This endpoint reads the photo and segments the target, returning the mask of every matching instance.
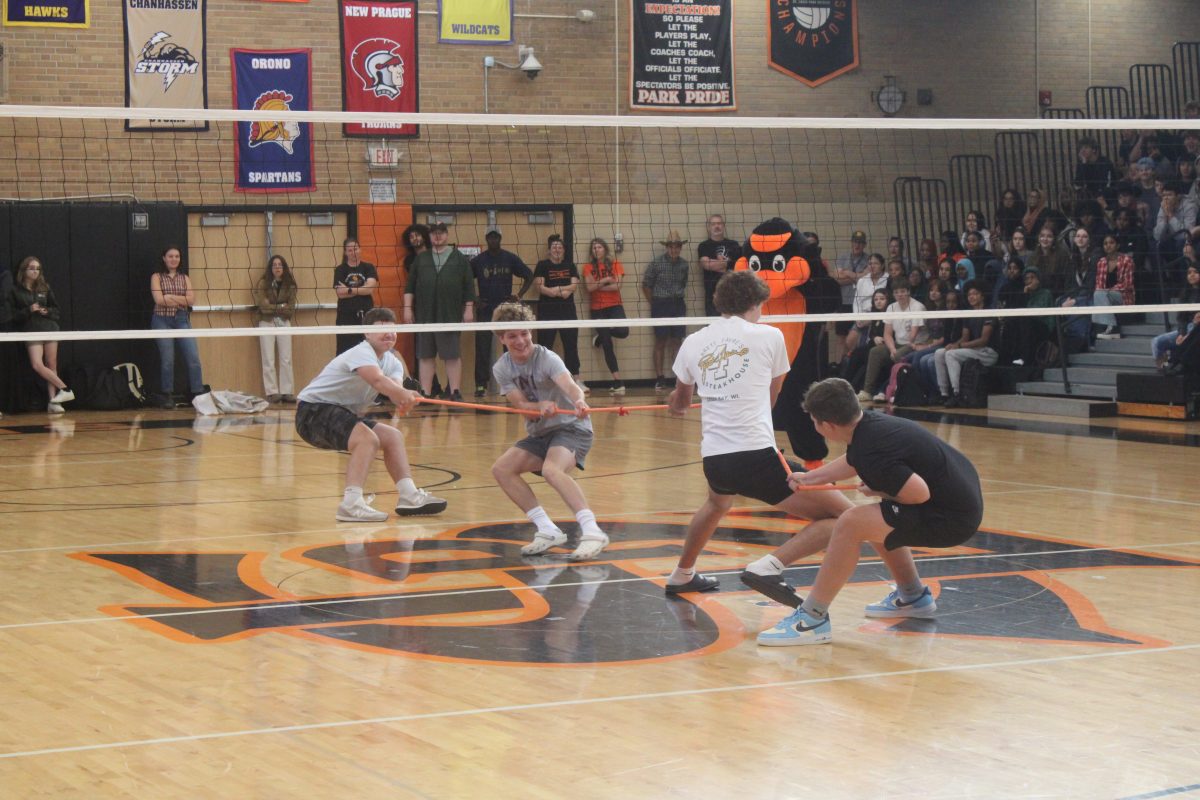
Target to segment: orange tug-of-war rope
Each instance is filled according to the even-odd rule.
[[[418,403],[492,412],[511,413],[538,418],[542,415],[540,411],[487,404],[482,404],[421,397]],[[619,416],[628,416],[631,411],[656,411],[669,409],[666,404],[651,405],[596,407],[589,408],[589,414],[604,413],[615,413]],[[859,489],[854,485],[825,484],[827,485],[800,486],[794,487],[794,491],[851,491]],[[777,452],[781,462],[786,471],[790,474],[792,470],[781,452]],[[688,408],[698,408],[701,404],[691,404]],[[569,410],[562,410],[562,413],[575,413]]]

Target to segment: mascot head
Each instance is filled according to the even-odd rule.
[[[771,292],[771,300],[781,299],[790,291],[806,283],[811,275],[809,263],[804,258],[807,242],[787,221],[780,218],[772,218],[756,227],[749,238],[745,254],[735,263],[735,270],[750,270],[767,284]]]

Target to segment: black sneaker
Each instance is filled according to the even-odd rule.
[[[656,381],[654,388],[656,392],[667,392],[667,386],[666,382],[663,377],[659,376]]]
[[[487,387],[482,385],[477,385],[475,389],[474,396],[477,398],[484,398],[487,392]]]
[[[456,389],[450,392],[448,399],[452,401],[459,402],[463,402],[463,397],[460,391]]]
[[[803,601],[786,582],[781,575],[765,576],[744,569],[739,577],[742,583],[774,601],[793,608],[798,608]]]

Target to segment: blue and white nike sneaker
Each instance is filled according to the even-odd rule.
[[[885,598],[879,602],[867,605],[865,609],[865,616],[869,618],[932,618],[937,610],[937,605],[928,587],[924,587],[922,594],[915,601],[905,602],[900,598],[899,590],[894,590]]]
[[[793,613],[783,619],[773,627],[758,634],[757,643],[761,646],[794,646],[827,643],[832,641],[831,624],[828,615],[819,620],[809,615],[801,608],[797,608]]]

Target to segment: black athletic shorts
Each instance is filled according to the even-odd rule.
[[[932,506],[928,503],[917,505],[905,505],[886,499],[881,502],[881,510],[884,521],[894,529],[884,540],[885,547],[889,550],[905,547],[951,548],[962,544],[975,535],[982,520],[982,511],[976,512],[954,511]]]
[[[297,432],[304,441],[318,448],[323,449],[346,451],[352,431],[357,424],[361,422],[371,428],[375,427],[376,420],[358,416],[348,409],[340,405],[299,401],[295,417],[295,425]]]
[[[775,505],[794,494],[786,481],[790,473],[785,471],[777,450],[773,446],[759,450],[738,452],[705,457],[703,461],[704,476],[713,492],[723,495],[741,495]]]

